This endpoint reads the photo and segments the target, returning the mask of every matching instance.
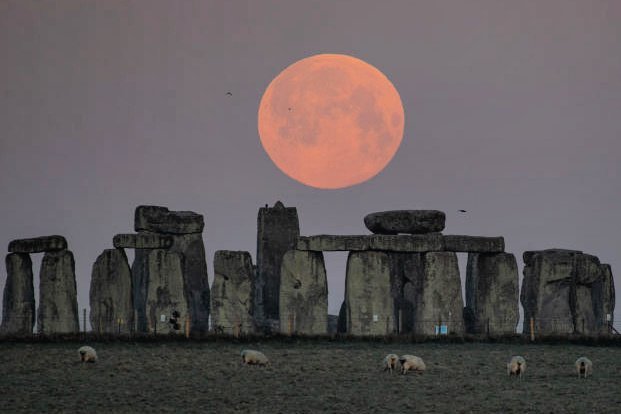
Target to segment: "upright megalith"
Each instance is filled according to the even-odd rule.
[[[185,293],[183,274],[183,257],[180,253],[156,249],[149,252],[147,257],[149,281],[146,298],[146,313],[149,332],[166,334],[171,333],[181,334],[185,332],[185,326],[189,312],[187,299]]]
[[[14,240],[9,243],[8,250],[9,252],[20,253],[36,253],[58,251],[67,249],[67,241],[63,236],[55,235],[24,239],[20,239]]]
[[[378,251],[363,251],[361,252],[350,252],[347,260],[345,297],[347,332],[353,335],[384,335],[391,334],[396,331],[394,311],[395,307],[393,297],[391,293],[391,262],[390,257],[387,253]]]
[[[182,272],[186,299],[191,318],[190,329],[196,333],[207,333],[209,325],[210,294],[204,244],[202,237],[204,226],[204,219],[202,215],[191,211],[171,211],[165,207],[144,205],[136,207],[135,216],[135,229],[138,233],[134,238],[129,235],[118,235],[115,241],[119,246],[130,246],[135,243],[136,253],[132,269],[132,275],[134,286],[134,303],[138,316],[138,329],[143,331],[147,328],[146,301],[150,277],[147,260],[155,245],[181,255],[182,261]]]
[[[249,252],[219,250],[214,253],[214,279],[211,289],[211,308],[212,324],[214,331],[233,335],[254,333],[253,314],[253,285],[255,274],[251,256]]]
[[[75,333],[79,332],[79,326],[74,258],[72,252],[68,250],[45,252],[40,269],[39,304],[37,315],[37,324],[38,332],[44,334],[52,334]]]
[[[397,331],[400,333],[410,333],[414,331],[415,319],[414,311],[416,302],[422,294],[422,282],[424,279],[424,255],[420,253],[390,252],[391,266],[391,294],[393,298],[395,306],[394,313],[397,323]]]
[[[524,331],[529,333],[531,317],[534,323],[535,333],[544,335],[573,333],[587,335],[597,335],[607,332],[608,328],[606,318],[608,311],[613,312],[614,306],[610,309],[610,287],[607,274],[597,257],[578,251],[555,249],[524,252],[524,276],[521,295],[521,300],[524,310]]]
[[[601,264],[602,278],[602,293],[603,303],[602,310],[603,316],[609,326],[612,326],[614,321],[615,296],[615,292],[614,279],[612,273],[611,266],[608,264]]]
[[[328,301],[328,290],[326,272],[323,253],[310,251],[290,250],[284,254],[281,267],[281,275],[279,308],[280,332],[288,334],[320,335],[327,333],[328,323],[327,315]]]
[[[466,332],[474,334],[503,335],[514,334],[519,320],[518,298],[519,294],[519,280],[517,264],[514,254],[506,253],[469,253],[466,277],[466,307],[465,312]]]
[[[35,305],[32,264],[29,254],[25,253],[11,253],[6,256],[6,261],[7,277],[3,295],[2,319],[2,323],[0,327],[0,334],[11,335],[23,335],[32,334],[35,320]]]
[[[259,209],[257,221],[257,275],[255,287],[254,314],[256,323],[266,329],[279,325],[280,275],[283,255],[289,250],[293,249],[299,236],[299,223],[296,207],[285,207],[282,202],[277,201],[272,208],[266,206]]]
[[[445,325],[447,333],[459,335],[464,334],[463,313],[463,302],[460,277],[456,253],[450,252],[430,252],[423,255],[423,268],[422,277],[418,290],[414,282],[412,299],[413,313],[413,330],[414,334],[432,335],[442,331]]]
[[[131,272],[125,252],[121,249],[107,249],[98,256],[93,266],[89,296],[90,302],[90,323],[94,332],[103,333],[110,333],[127,332],[134,329],[133,319],[134,317]]]
[[[365,226],[373,233],[380,234],[397,234],[402,233],[417,234],[440,232],[445,228],[445,213],[437,210],[395,210],[382,212],[370,213],[364,217]]]

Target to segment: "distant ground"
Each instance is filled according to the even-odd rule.
[[[369,412],[510,413],[621,413],[621,347],[603,347],[572,345],[488,344],[340,342],[302,340],[298,342],[169,342],[163,343],[89,342],[97,351],[100,360],[94,364],[80,364],[77,349],[82,343],[0,343],[0,413],[42,412],[127,413],[131,412],[272,413],[365,413]],[[381,361],[386,353],[419,355],[427,364],[428,370],[425,374],[392,375],[381,370]],[[259,349],[271,359],[270,367],[240,366],[239,352],[244,348]],[[517,353],[527,359],[527,371],[522,382],[506,376],[506,360]],[[594,362],[594,375],[586,380],[579,380],[573,370],[573,361],[584,354]]]

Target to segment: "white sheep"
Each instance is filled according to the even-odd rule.
[[[585,357],[579,357],[575,362],[575,367],[579,378],[583,375],[586,379],[588,374],[592,376],[592,365],[593,365],[591,360]]]
[[[251,365],[260,365],[262,366],[269,365],[269,360],[262,352],[254,350],[250,350],[246,349],[241,351],[242,364]]]
[[[79,356],[80,355],[81,362],[91,362],[93,363],[97,361],[97,355],[95,349],[89,346],[83,346],[78,349]]]
[[[518,377],[518,379],[522,379],[522,375],[526,370],[526,363],[525,359],[521,356],[513,356],[507,364],[507,374],[510,376],[514,375]]]
[[[401,364],[401,373],[405,375],[409,371],[417,371],[422,373],[426,370],[426,366],[422,359],[419,357],[411,355],[403,355],[399,357],[399,361]]]
[[[398,359],[400,358],[395,354],[389,354],[387,355],[386,355],[383,361],[383,362],[384,371],[388,369],[391,374],[396,367]]]

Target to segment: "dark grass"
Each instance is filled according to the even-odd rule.
[[[82,341],[0,342],[0,412],[56,412],[127,413],[131,412],[272,413],[364,413],[368,412],[509,413],[621,413],[621,347],[596,344],[491,343],[463,341],[410,342],[401,337],[355,339],[336,337],[325,338],[275,337],[255,338],[206,338],[200,341],[171,338],[147,341],[119,340],[96,341],[92,338]],[[399,375],[381,371],[381,361],[387,353],[418,355],[425,360],[429,370],[423,374]],[[241,366],[239,353],[243,348],[260,349],[271,359],[271,367]],[[527,359],[527,370],[522,381],[506,376],[506,360],[517,353]],[[580,380],[573,370],[573,361],[584,354],[594,362],[594,377]],[[80,363],[77,348],[84,344],[95,347],[100,360],[94,364]]]

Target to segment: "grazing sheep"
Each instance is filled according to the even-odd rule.
[[[393,371],[396,367],[397,362],[400,358],[395,354],[389,354],[384,358],[383,363],[384,371],[388,369],[391,374]]]
[[[82,363],[83,362],[89,362],[93,363],[97,361],[97,356],[96,352],[92,347],[88,346],[83,346],[78,349]]]
[[[419,357],[411,355],[403,355],[399,357],[399,361],[401,364],[401,373],[405,375],[409,371],[417,371],[422,373],[426,370],[426,366],[422,359]]]
[[[513,356],[507,364],[507,374],[510,376],[514,375],[518,377],[518,379],[522,379],[522,376],[526,369],[526,363],[525,359],[521,356]]]
[[[242,360],[242,364],[251,365],[260,365],[262,366],[269,365],[269,360],[262,352],[254,350],[243,350],[241,353]]]
[[[589,359],[585,357],[579,357],[575,362],[575,366],[579,379],[582,375],[586,379],[588,374],[592,375],[592,361]]]

